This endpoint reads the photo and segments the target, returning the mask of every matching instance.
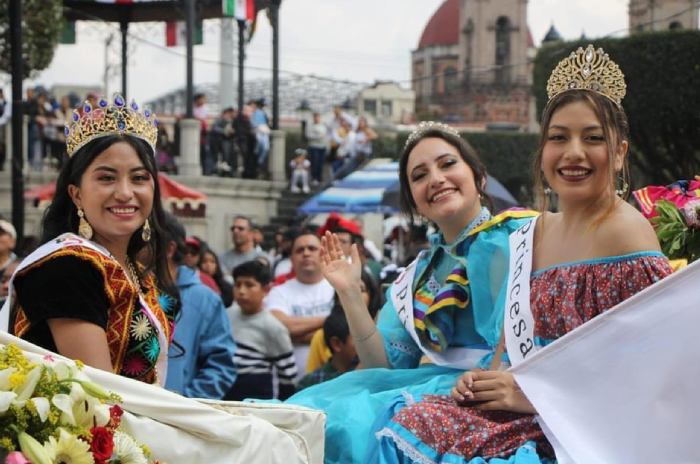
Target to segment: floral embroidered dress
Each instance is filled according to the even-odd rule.
[[[378,443],[374,433],[386,426],[392,416],[414,398],[427,394],[447,394],[464,369],[488,366],[500,336],[503,311],[494,312],[504,294],[508,259],[508,236],[536,213],[527,211],[511,211],[492,218],[486,209],[451,244],[447,244],[441,234],[432,235],[430,249],[422,253],[415,262],[415,277],[410,283],[415,331],[415,339],[407,330],[390,296],[397,283],[387,293],[387,302],[379,314],[378,329],[384,340],[384,346],[390,369],[363,369],[346,373],[337,378],[305,389],[290,398],[286,402],[323,410],[327,413],[325,463],[356,463],[374,462],[366,456],[373,443]],[[421,358],[434,353],[446,356],[454,350],[462,350],[459,357],[469,358],[467,365],[422,363]],[[460,356],[470,352],[472,356]]]
[[[170,297],[159,297],[153,276],[146,277],[141,284],[141,289],[135,288],[118,262],[99,246],[72,234],[64,234],[39,248],[23,262],[12,278],[17,298],[14,334],[51,351],[58,351],[47,322],[50,318],[78,319],[96,324],[104,329],[115,373],[149,383],[163,382],[165,374],[164,367],[173,326],[172,312],[175,307]]]
[[[372,462],[391,463],[466,463],[473,464],[492,463],[507,463],[530,464],[551,462],[553,451],[533,416],[500,411],[483,412],[473,408],[457,406],[448,396],[425,395],[422,400],[400,410],[387,425],[376,433],[380,440],[377,448],[371,450]],[[535,324],[536,343],[542,346],[546,345],[671,273],[671,269],[666,258],[659,252],[641,252],[632,254],[557,265],[534,272],[531,278],[531,306]]]

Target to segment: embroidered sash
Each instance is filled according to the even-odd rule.
[[[441,352],[434,351],[425,347],[421,341],[415,327],[413,296],[413,285],[416,275],[416,267],[423,254],[419,254],[417,258],[404,270],[394,282],[390,290],[390,295],[394,309],[397,313],[399,319],[420,349],[433,363],[443,366],[448,366],[467,370],[476,367],[481,359],[490,353],[489,350],[461,347],[449,347]]]
[[[10,281],[8,298],[0,311],[0,330],[8,331],[14,277],[20,272],[50,257],[65,255],[77,256],[85,259],[97,267],[105,279],[105,292],[110,304],[106,334],[114,369],[116,373],[121,373],[129,339],[129,330],[136,301],[138,301],[143,312],[157,332],[159,352],[155,365],[156,371],[155,380],[164,386],[167,367],[168,341],[170,337],[170,325],[163,311],[158,310],[158,297],[154,285],[148,285],[149,291],[145,296],[140,293],[128,279],[124,270],[105,248],[71,233],[65,233],[41,246],[26,258],[17,268]],[[20,337],[30,329],[30,323],[23,311],[19,309],[15,326],[16,335]],[[155,312],[152,307],[157,308]]]

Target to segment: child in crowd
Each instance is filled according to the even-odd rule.
[[[303,377],[298,383],[297,388],[301,390],[305,388],[334,378],[346,372],[354,369],[358,363],[358,358],[353,339],[350,335],[347,321],[344,313],[340,305],[336,305],[324,322],[323,327],[324,340],[326,344],[330,349],[332,353],[330,360],[317,369]]]
[[[291,176],[291,183],[290,188],[293,193],[299,193],[300,191],[299,185],[301,182],[301,190],[304,193],[309,193],[309,172],[311,164],[307,157],[307,153],[305,149],[299,148],[294,151],[295,157],[290,163],[290,167],[292,171]]]
[[[237,345],[237,349],[234,358],[238,374],[235,384],[225,397],[226,400],[242,400],[246,398],[271,399],[275,397],[282,400],[294,394],[294,381],[297,372],[291,339],[286,327],[269,312],[263,310],[263,300],[270,288],[271,276],[270,267],[256,260],[242,263],[233,270],[234,284],[234,303],[227,311]],[[277,370],[278,392],[275,396],[273,381],[273,367]]]

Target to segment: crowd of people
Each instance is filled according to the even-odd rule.
[[[44,219],[42,245],[22,262],[11,253],[15,229],[0,220],[0,270],[13,275],[3,315],[12,333],[41,346],[111,372],[162,386],[189,397],[220,399],[274,398],[326,411],[326,462],[489,462],[531,464],[554,462],[554,450],[537,421],[537,412],[506,368],[672,273],[649,222],[627,202],[629,135],[623,107],[624,76],[602,51],[590,47],[565,60],[552,73],[535,162],[535,181],[541,213],[519,209],[493,214],[485,190],[486,171],[474,150],[451,127],[435,122],[421,123],[409,137],[401,153],[399,170],[401,210],[413,220],[429,221],[437,229],[411,259],[394,267],[363,237],[360,223],[334,214],[321,228],[295,226],[277,233],[273,250],[263,251],[259,232],[249,218],[236,215],[231,224],[232,249],[219,254],[198,237],[189,236],[180,222],[161,208],[155,157],[158,134],[154,124],[136,125],[141,130],[125,131],[118,121],[151,119],[115,98],[105,119],[97,119],[86,106],[80,119],[69,124],[66,139],[68,159],[61,170],[55,196]],[[316,114],[309,129],[308,170],[312,181],[320,182],[318,164],[331,159],[336,176],[370,156],[374,133],[361,118],[354,122],[337,108],[330,131]],[[509,236],[529,233],[530,289],[518,308],[531,316],[535,327],[504,326],[507,285],[519,275],[508,263],[513,250]],[[580,81],[565,74],[593,53],[602,64],[587,68]],[[611,86],[599,86],[600,72],[617,79]],[[557,195],[558,212],[548,212],[547,197]],[[209,132],[226,134],[228,125],[215,123]],[[256,149],[253,159],[259,167],[268,154]],[[251,113],[251,128],[268,124]],[[255,134],[256,146],[265,146],[263,129]],[[513,340],[521,341],[519,353],[507,348]]]

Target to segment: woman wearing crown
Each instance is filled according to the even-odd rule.
[[[98,368],[150,383],[164,383],[168,348],[171,337],[173,314],[176,305],[173,298],[160,298],[155,283],[168,295],[178,295],[166,265],[166,251],[160,225],[163,219],[154,154],[157,132],[155,117],[147,110],[141,113],[135,103],[127,104],[120,95],[111,104],[102,98],[94,109],[86,102],[81,113],[75,110],[65,132],[69,159],[58,176],[55,195],[42,221],[42,246],[21,263],[12,280],[16,295],[11,326],[16,335],[40,346]],[[144,267],[136,264],[136,255],[145,250],[150,261]]]
[[[534,165],[535,175],[543,210],[547,210],[546,198],[550,192],[558,196],[559,212],[541,214],[510,236],[510,263],[505,304],[493,309],[500,312],[504,327],[501,344],[505,348],[504,365],[515,365],[544,346],[671,273],[668,262],[661,252],[653,230],[641,214],[623,200],[626,193],[628,134],[626,117],[620,103],[625,93],[624,77],[618,67],[602,50],[589,46],[585,50],[580,48],[558,64],[547,83],[549,99],[542,118],[540,142]],[[398,411],[386,425],[377,428],[378,445],[372,451],[372,462],[390,463],[403,462],[533,463],[550,462],[554,454],[536,420],[537,412],[517,386],[511,373],[495,368],[468,371],[461,375],[448,395],[425,396],[419,401]]]

